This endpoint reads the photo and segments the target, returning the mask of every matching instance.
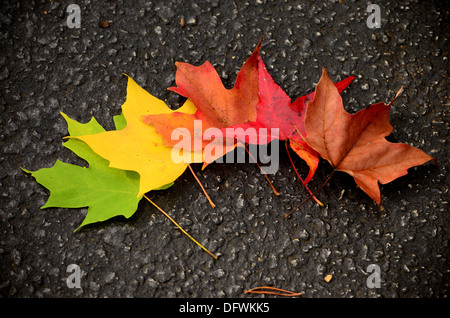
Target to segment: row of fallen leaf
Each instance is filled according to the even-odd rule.
[[[225,145],[221,155],[233,150],[255,140],[261,145],[273,141],[272,134],[253,136],[235,134],[229,136],[227,128],[255,128],[256,133],[265,132],[258,128],[279,129],[279,140],[284,141],[292,164],[289,148],[305,161],[309,168],[309,175],[304,179],[294,170],[309,194],[307,200],[311,198],[322,204],[315,196],[321,188],[313,193],[307,185],[314,175],[319,163],[319,157],[327,160],[336,171],[342,171],[352,175],[360,188],[379,204],[381,200],[378,183],[385,184],[407,173],[407,169],[435,159],[418,149],[405,144],[388,142],[385,138],[394,130],[388,121],[391,104],[380,103],[374,104],[354,114],[345,112],[340,94],[353,80],[353,76],[334,84],[324,68],[315,92],[300,97],[293,102],[288,96],[272,79],[259,55],[261,47],[260,41],[237,75],[233,89],[226,89],[214,68],[209,62],[197,67],[186,63],[177,63],[176,86],[168,89],[188,98],[182,107],[173,111],[162,101],[145,91],[132,79],[128,78],[126,102],[122,105],[122,114],[113,118],[117,130],[107,131],[93,118],[87,124],[82,124],[62,114],[68,125],[69,136],[63,145],[88,162],[88,168],[73,165],[57,161],[53,167],[40,169],[34,172],[23,169],[32,174],[38,182],[51,191],[48,200],[42,208],[55,207],[72,208],[89,207],[86,217],[77,229],[88,224],[104,221],[118,215],[128,218],[137,210],[138,202],[144,197],[162,212],[187,235],[213,257],[218,258],[196,241],[166,213],[145,195],[148,191],[168,189],[188,167],[197,178],[189,163],[203,163],[203,169],[219,157],[206,159],[204,151],[212,135],[207,129],[218,128],[225,138],[234,138],[233,146]],[[176,163],[171,159],[172,149],[177,144],[171,137],[172,131],[181,127],[193,137],[191,151],[182,152],[186,162]],[[202,135],[194,131],[194,120],[202,120]]]

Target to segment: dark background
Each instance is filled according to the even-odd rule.
[[[448,294],[449,281],[448,250],[448,172],[449,166],[448,137],[449,115],[448,84],[448,44],[449,14],[447,1],[375,1],[381,8],[381,29],[371,29],[366,26],[368,1],[334,1],[54,1],[3,1],[0,15],[0,148],[1,179],[0,232],[0,295],[4,297],[258,297],[244,294],[244,290],[264,285],[305,293],[305,297],[442,297]],[[214,260],[193,243],[149,203],[142,200],[132,219],[117,218],[73,232],[82,221],[87,209],[39,209],[47,200],[49,192],[18,167],[36,170],[53,165],[57,159],[80,165],[84,162],[60,144],[68,131],[60,110],[82,123],[95,116],[106,129],[113,129],[112,116],[119,114],[126,95],[126,72],[151,94],[164,100],[173,108],[179,107],[185,99],[165,89],[174,85],[176,60],[198,65],[208,60],[215,66],[226,87],[232,87],[238,71],[261,37],[265,36],[261,54],[274,80],[294,99],[313,90],[321,75],[321,67],[325,67],[334,82],[354,74],[357,78],[343,94],[346,110],[354,112],[375,102],[390,101],[402,84],[406,88],[391,110],[391,122],[395,128],[388,140],[407,143],[423,150],[437,159],[439,167],[429,164],[410,169],[408,175],[381,187],[383,207],[378,207],[345,173],[336,173],[318,196],[327,205],[322,209],[311,201],[287,220],[283,216],[308,195],[294,175],[282,143],[279,172],[270,178],[282,195],[276,198],[255,164],[213,164],[202,172],[199,165],[193,166],[217,206],[213,211],[188,169],[169,190],[149,193],[150,197],[171,215],[195,238],[220,257]],[[68,264],[78,264],[82,270],[81,289],[69,289],[66,284]],[[81,7],[81,29],[68,29],[66,8],[72,2]],[[378,264],[381,269],[381,289],[369,289],[366,284],[368,264]],[[327,162],[322,161],[310,187],[316,190],[333,170]],[[296,166],[304,177],[307,173],[306,164],[293,154]],[[101,28],[98,21],[110,20],[109,27]],[[327,274],[333,275],[330,283],[323,280]],[[186,26],[180,27],[180,18],[185,18]]]

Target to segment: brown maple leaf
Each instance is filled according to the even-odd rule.
[[[424,164],[432,159],[436,165],[436,160],[419,149],[402,143],[390,143],[385,138],[394,130],[389,121],[390,106],[395,99],[387,105],[383,103],[374,104],[354,114],[350,114],[344,110],[342,99],[337,89],[328,76],[327,71],[323,69],[322,76],[316,88],[314,99],[308,105],[305,117],[305,141],[335,168],[335,170],[343,171],[353,176],[358,186],[380,205],[380,191],[378,183],[385,184],[406,174],[409,168]],[[396,97],[400,94],[400,90]]]

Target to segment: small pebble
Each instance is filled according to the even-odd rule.
[[[104,20],[99,22],[99,26],[102,28],[107,28],[111,25],[110,24],[109,20]]]

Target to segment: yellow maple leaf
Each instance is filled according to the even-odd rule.
[[[140,176],[140,186],[138,196],[141,196],[147,192],[164,186],[176,180],[185,170],[190,162],[195,162],[193,153],[182,153],[183,157],[188,155],[190,159],[177,164],[172,158],[172,147],[165,146],[162,139],[153,126],[144,124],[141,119],[145,115],[169,113],[173,111],[163,101],[151,95],[137,84],[132,78],[128,77],[127,92],[127,98],[122,107],[123,114],[126,121],[126,127],[120,130],[108,131],[92,135],[76,136],[87,143],[93,151],[110,162],[110,167],[138,172]],[[195,113],[196,109],[192,101],[188,100],[176,111],[191,114]]]

